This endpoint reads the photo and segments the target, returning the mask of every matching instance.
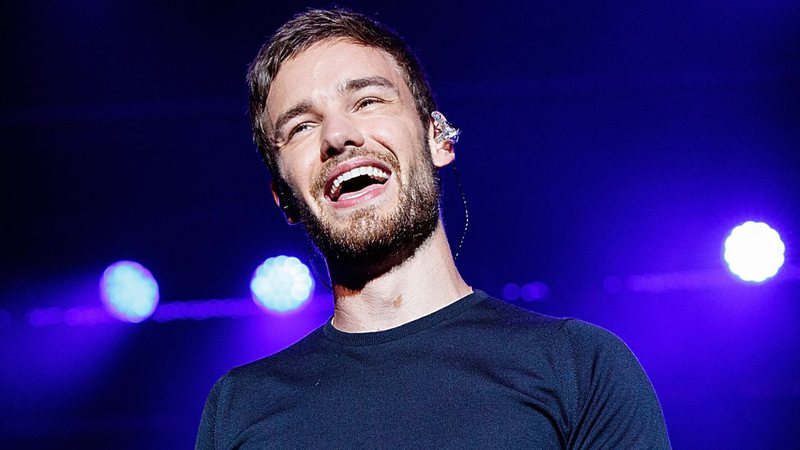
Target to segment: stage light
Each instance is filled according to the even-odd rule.
[[[130,261],[120,261],[109,266],[104,272],[100,284],[101,297],[106,308],[113,316],[121,320],[136,323],[140,322],[148,318],[155,311],[159,298],[158,285],[150,272],[140,264]]]
[[[269,258],[255,270],[250,285],[253,298],[257,305],[268,311],[275,312],[287,312],[295,310],[302,306],[308,299],[313,291],[314,283],[307,266],[295,257],[281,256]]]
[[[759,283],[773,277],[784,263],[785,246],[777,232],[765,223],[749,221],[734,228],[726,239],[724,245],[724,258],[730,271],[744,281]]]

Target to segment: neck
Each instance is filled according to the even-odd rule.
[[[450,248],[440,220],[434,233],[410,256],[387,271],[368,278],[364,283],[360,283],[355,287],[350,283],[337,281],[335,270],[331,270],[335,305],[333,322],[338,330],[349,332],[365,332],[385,330],[399,326],[434,312],[469,294],[472,290],[464,281],[456,269]]]

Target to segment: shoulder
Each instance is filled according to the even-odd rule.
[[[505,327],[528,331],[539,331],[547,333],[556,332],[565,320],[524,309],[499,299],[492,297],[481,291],[476,291],[476,295],[482,297],[482,301],[474,308],[470,312],[470,317],[473,319],[486,321],[500,327]]]
[[[575,318],[558,318],[523,309],[504,301],[493,298],[487,295],[467,320],[472,320],[476,328],[483,330],[482,342],[496,342],[494,351],[502,355],[507,353],[523,360],[533,361],[538,364],[547,363],[553,374],[576,398],[584,382],[591,381],[591,375],[599,369],[613,371],[614,377],[627,377],[629,372],[635,374],[643,371],[633,353],[621,339],[608,330]]]
[[[550,316],[521,308],[505,301],[494,298],[480,291],[474,291],[482,298],[475,306],[456,319],[450,328],[464,338],[473,350],[489,352],[497,358],[506,357],[513,361],[552,365],[552,370],[556,372],[563,370],[560,366],[564,360],[571,358],[572,339],[570,334],[565,330],[574,319],[567,319]],[[473,348],[476,340],[481,343],[480,347]]]
[[[575,318],[558,318],[523,309],[498,299],[487,296],[474,314],[480,317],[481,322],[491,324],[491,328],[505,344],[517,349],[525,349],[525,354],[538,358],[543,357],[553,363],[553,368],[569,384],[580,384],[586,377],[599,369],[613,371],[613,377],[627,377],[644,373],[632,352],[624,342],[611,331]]]
[[[495,354],[513,353],[556,383],[560,403],[564,406],[566,431],[569,447],[582,448],[669,448],[669,443],[660,406],[652,386],[640,363],[623,340],[610,331],[578,319],[553,317],[529,311],[487,296],[476,313],[493,324],[494,333],[501,338],[496,340],[504,344],[495,348]]]
[[[227,383],[232,384],[247,383],[256,380],[263,380],[267,378],[282,378],[286,376],[291,377],[293,371],[303,371],[303,364],[312,361],[314,357],[324,353],[324,339],[322,333],[322,327],[319,327],[300,340],[286,348],[276,353],[240,366],[231,369],[222,379]]]
[[[551,341],[554,350],[564,351],[571,354],[562,356],[578,357],[594,355],[598,352],[608,356],[625,358],[633,355],[625,343],[613,333],[603,328],[575,318],[562,318],[550,316],[521,308],[506,302],[481,293],[485,297],[472,314],[473,318],[477,318],[493,323],[495,327],[527,335],[536,334]]]
[[[594,360],[598,358],[623,361],[627,363],[638,363],[627,345],[616,335],[607,329],[573,318],[563,319],[559,325],[559,330],[568,344],[573,357],[577,359],[589,359]]]
[[[621,398],[630,397],[639,397],[642,391],[649,394],[653,390],[650,382],[638,360],[625,342],[613,333],[601,327],[576,319],[564,319],[559,327],[560,340],[563,348],[562,359],[571,382],[574,387],[578,402],[587,402],[591,396],[596,394],[598,386],[613,389],[615,397]]]
[[[227,448],[239,432],[274,411],[279,410],[297,395],[298,387],[308,382],[308,366],[314,363],[314,358],[309,356],[323,354],[320,328],[289,347],[275,354],[232,369],[216,381],[207,398],[197,439],[197,448]]]
[[[229,409],[236,404],[238,409],[243,405],[254,401],[269,402],[287,395],[293,391],[295,385],[307,377],[309,365],[317,363],[319,358],[326,353],[320,327],[299,341],[283,350],[271,355],[231,369],[217,381],[213,387],[210,395],[215,401]]]

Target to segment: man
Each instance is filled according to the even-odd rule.
[[[274,199],[290,223],[302,223],[327,260],[336,306],[331,320],[285,351],[232,370],[216,383],[207,401],[196,445],[200,448],[666,448],[670,447],[658,401],[644,372],[626,346],[609,332],[576,320],[551,318],[522,310],[473,290],[458,274],[440,218],[438,170],[454,161],[454,130],[438,112],[418,61],[398,36],[365,16],[340,10],[310,10],[282,26],[259,53],[248,72],[254,137],[272,174]]]

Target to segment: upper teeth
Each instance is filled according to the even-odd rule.
[[[389,178],[389,174],[379,168],[371,166],[362,166],[346,171],[335,178],[330,189],[330,194],[334,195],[339,188],[342,182],[359,176],[366,175],[379,180],[385,180]]]

